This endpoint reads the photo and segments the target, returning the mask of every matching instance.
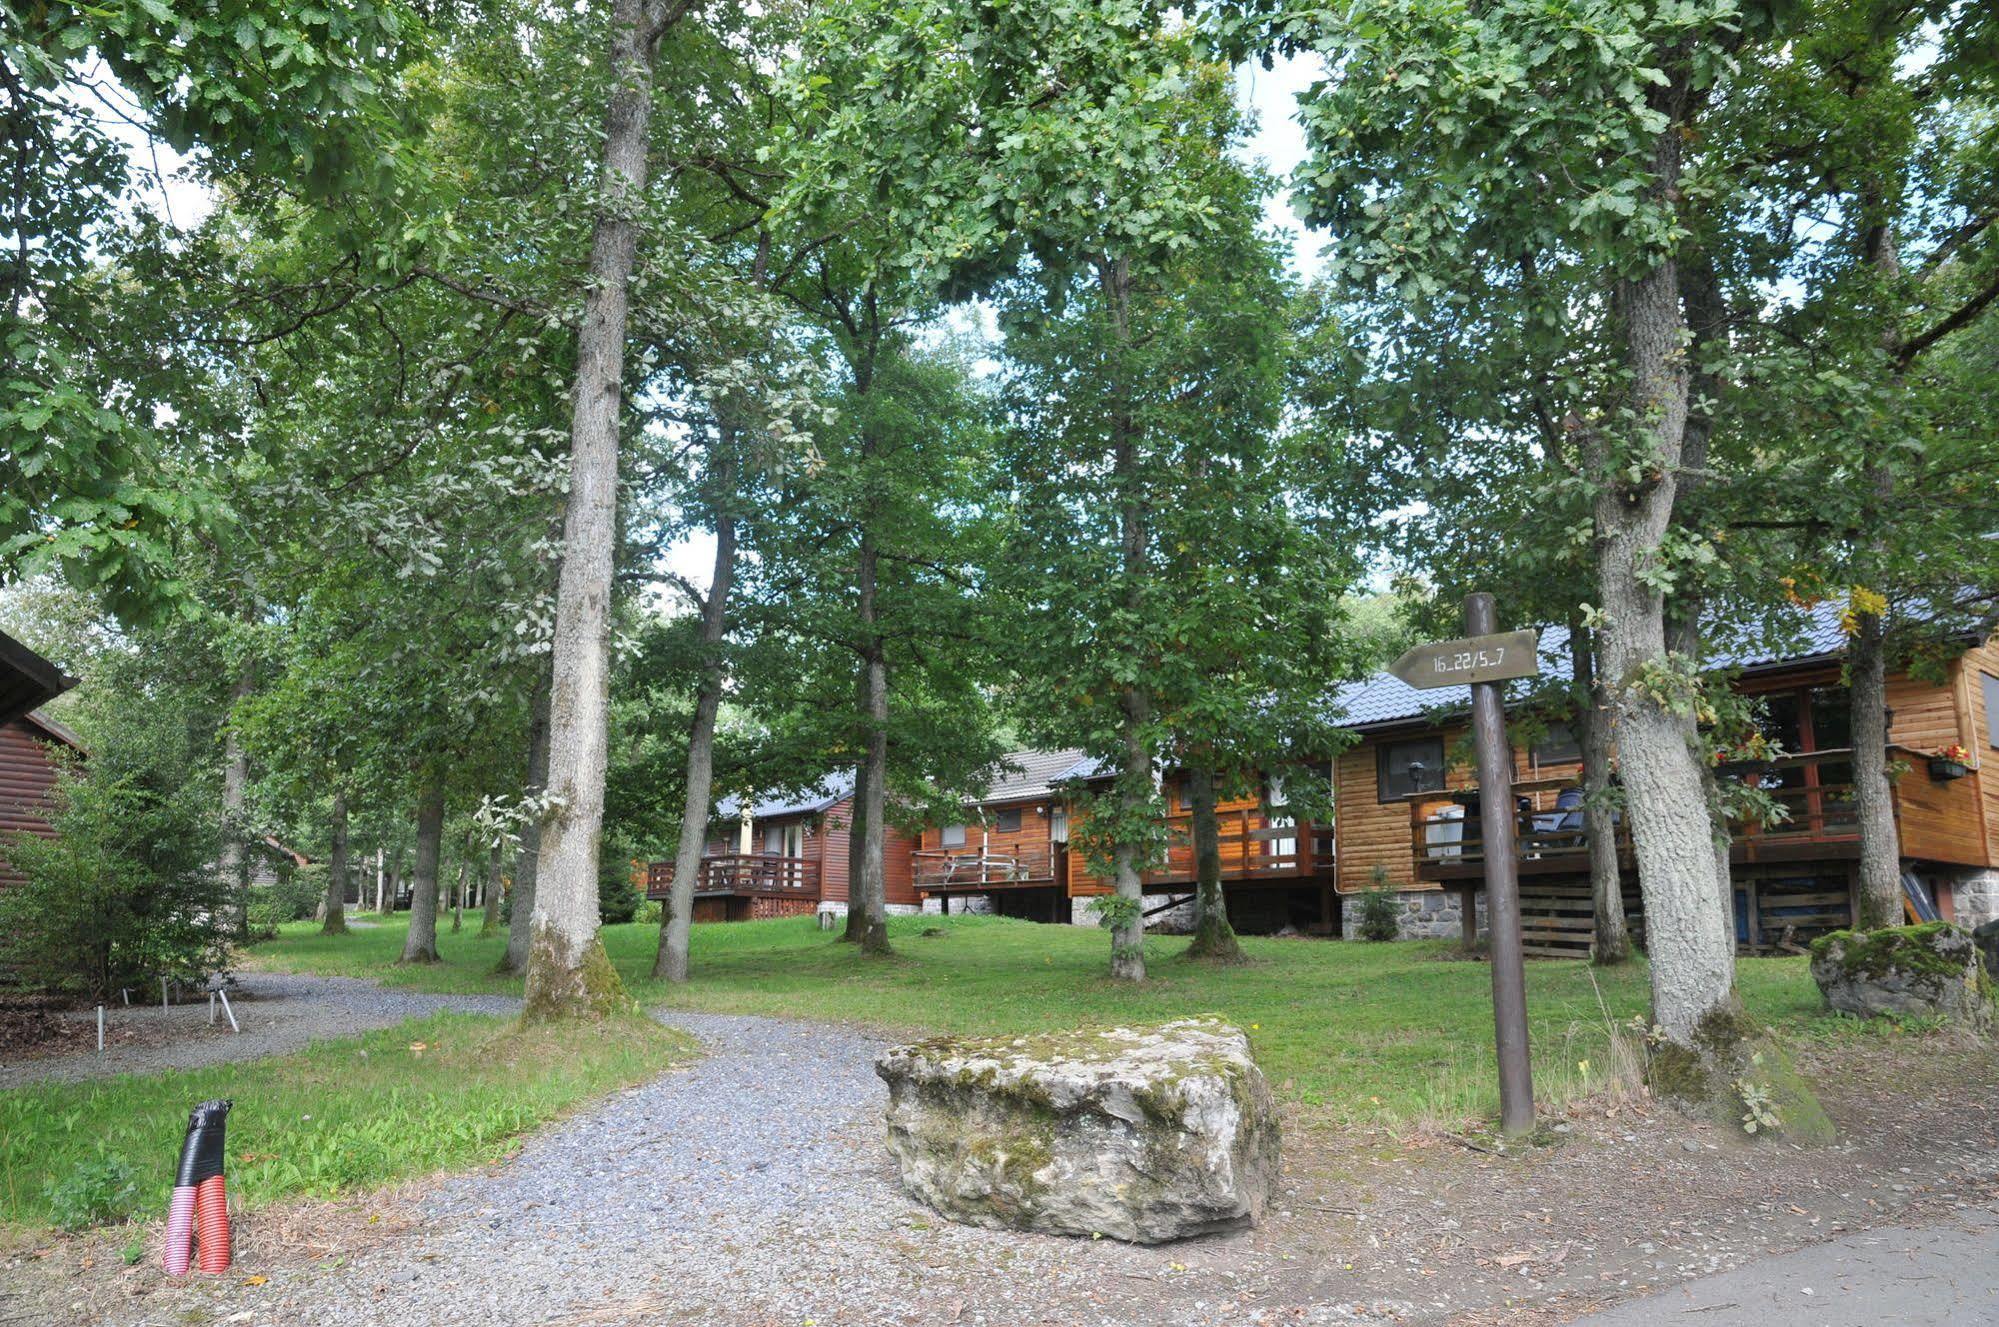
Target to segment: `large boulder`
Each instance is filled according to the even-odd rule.
[[[1913,926],[1835,932],[1812,942],[1811,971],[1829,1008],[1859,1015],[1941,1016],[1983,1027],[1992,1017],[1991,983],[1983,969],[1979,950],[1970,933],[1948,922],[1933,922]]]
[[[974,1224],[1153,1243],[1246,1227],[1258,1220],[1279,1168],[1279,1132],[1271,1092],[1242,1031],[1216,1019],[1185,1019],[1147,1028],[1118,1028],[1015,1038],[940,1038],[887,1051],[876,1064],[889,1089],[888,1139],[905,1188],[951,1219]]]

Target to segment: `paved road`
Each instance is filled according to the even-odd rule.
[[[1959,1213],[1960,1220],[1928,1229],[1879,1228],[1770,1258],[1578,1320],[1575,1327],[1658,1327],[1662,1324],[1732,1327],[1958,1327],[1999,1323],[1999,1215],[1979,1210]]]

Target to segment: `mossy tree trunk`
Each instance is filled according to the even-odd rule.
[[[1196,879],[1194,938],[1187,951],[1189,957],[1221,961],[1238,961],[1244,956],[1228,917],[1223,885],[1214,771],[1197,762],[1186,770]]]
[[[324,900],[323,934],[344,934],[348,932],[345,916],[345,899],[350,871],[349,866],[348,808],[345,792],[337,789],[332,799],[328,878]]]
[[[495,971],[505,973],[525,972],[540,853],[541,825],[539,816],[532,816],[523,824],[516,854],[511,902],[508,910],[508,943]],[[545,668],[532,698],[524,795],[531,801],[539,799],[546,788],[548,767],[548,742],[551,681]]]
[[[1583,821],[1587,841],[1594,921],[1591,961],[1609,967],[1629,961],[1631,948],[1616,839],[1616,817],[1610,804],[1611,742],[1608,700],[1597,676],[1595,653],[1585,626],[1577,619],[1570,626],[1570,646],[1578,701],[1575,732],[1582,755],[1584,800]]]
[[[400,963],[433,963],[439,961],[436,930],[439,892],[439,870],[445,810],[445,793],[442,779],[434,774],[428,774],[420,790],[416,824],[415,863],[411,894],[410,920]]]
[[[495,842],[489,849],[486,882],[484,890],[484,913],[479,934],[483,938],[497,933],[501,927],[501,902],[504,890],[503,855],[501,846]]]

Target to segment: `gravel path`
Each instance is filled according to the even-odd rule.
[[[313,1040],[380,1028],[440,1010],[498,1013],[514,1013],[519,1002],[508,997],[434,995],[385,988],[364,980],[255,971],[238,974],[240,988],[229,997],[242,1033],[232,1032],[218,1010],[216,1024],[210,1025],[207,1000],[163,1009],[157,1004],[107,1008],[107,1046],[101,1057],[91,1044],[79,1050],[0,1063],[0,1090],[42,1081],[67,1081],[256,1059],[299,1049]],[[79,1020],[94,1021],[94,1010],[75,1015]]]

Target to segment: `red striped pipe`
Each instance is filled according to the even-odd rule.
[[[229,1270],[232,1257],[230,1227],[227,1205],[226,1178],[218,1174],[205,1179],[198,1187],[195,1214],[195,1223],[199,1244],[197,1264],[200,1271],[207,1274],[222,1274]]]

